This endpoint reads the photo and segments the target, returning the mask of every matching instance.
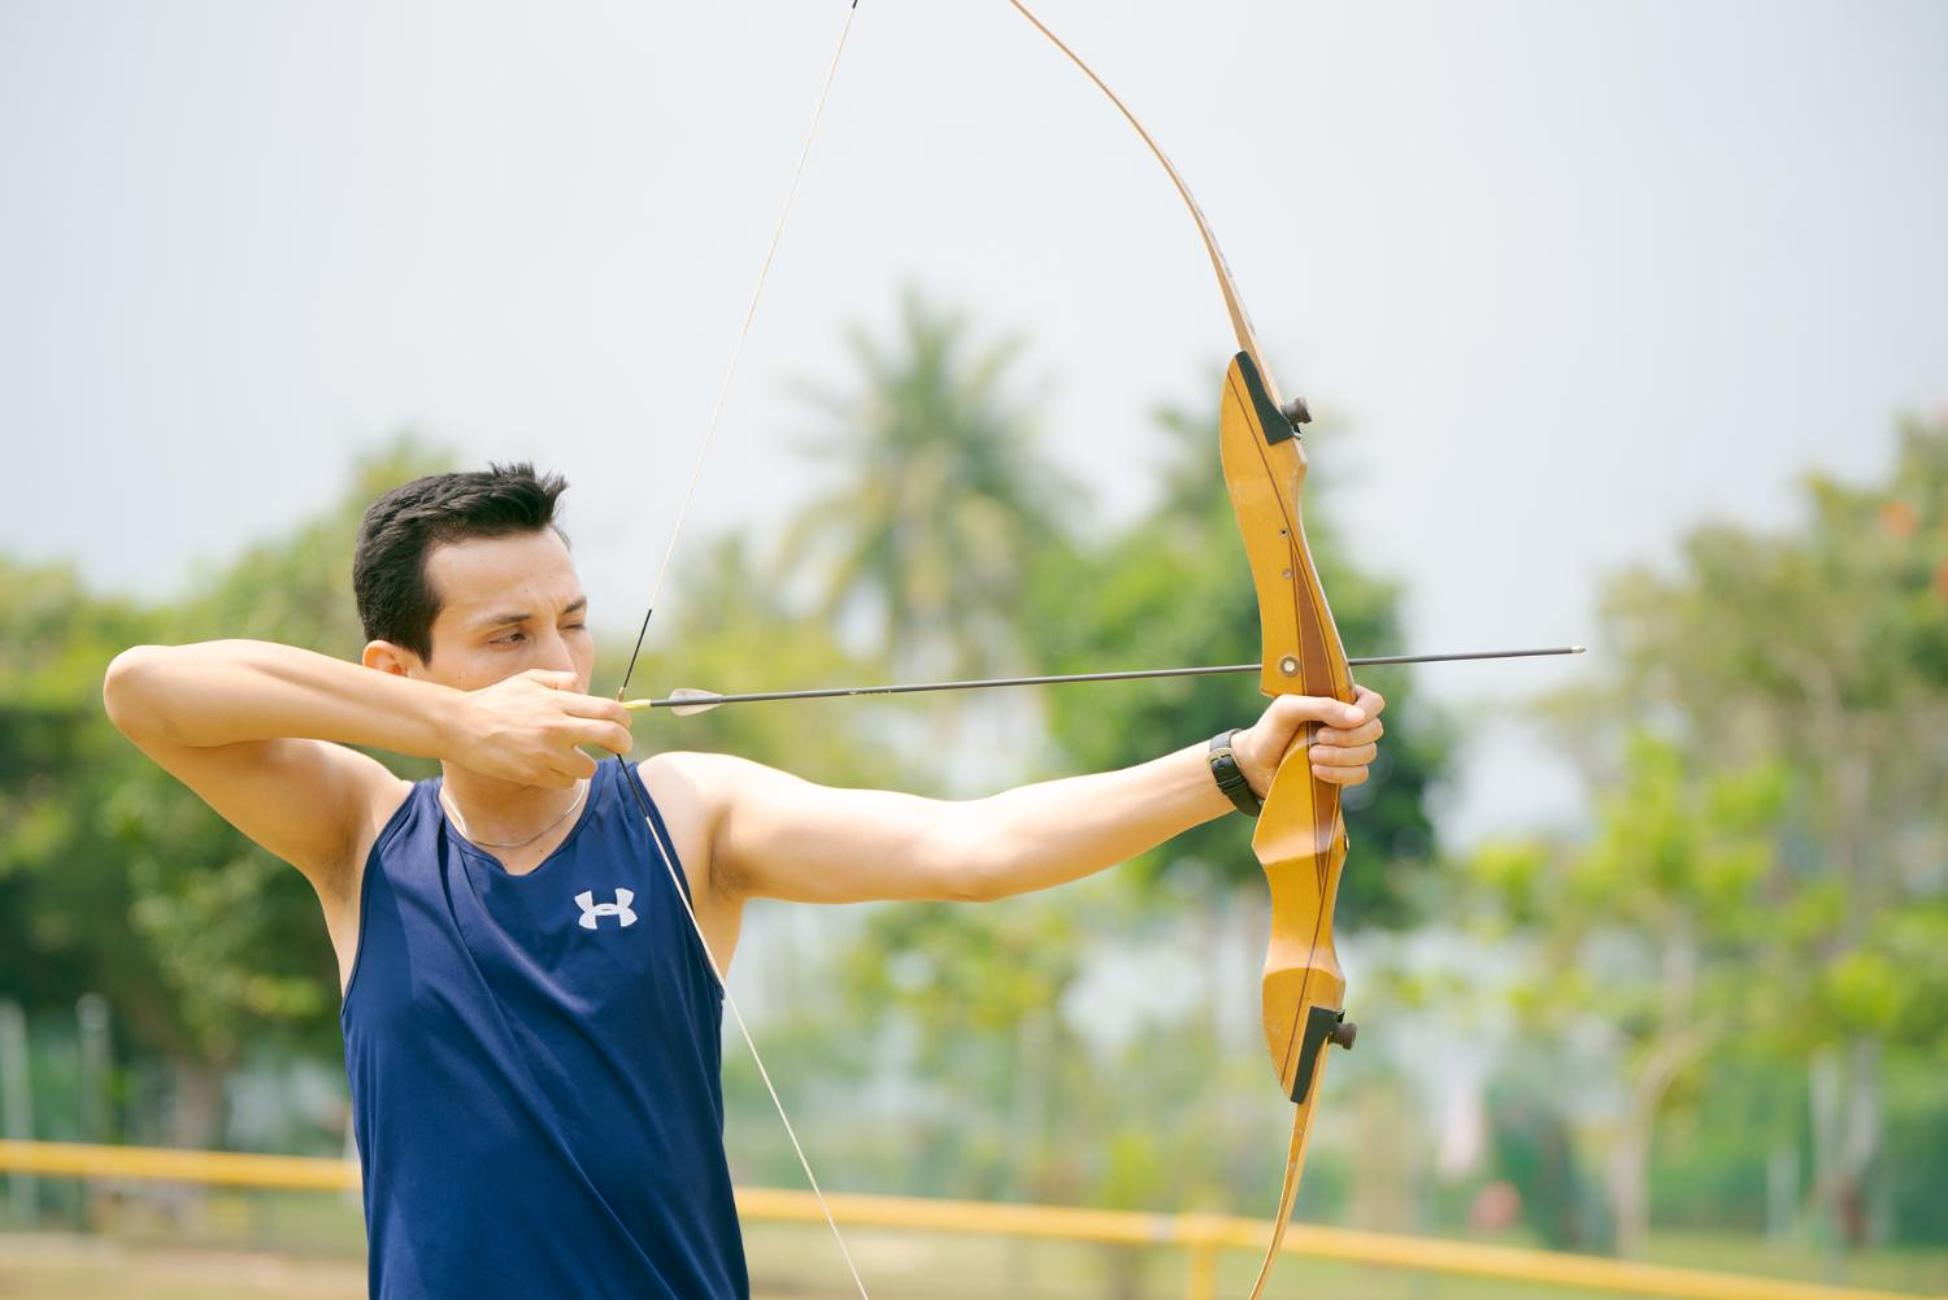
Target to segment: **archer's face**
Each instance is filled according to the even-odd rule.
[[[589,690],[595,648],[587,622],[587,603],[567,546],[552,528],[497,538],[476,538],[438,546],[425,559],[425,576],[441,605],[431,629],[432,658],[415,673],[458,689],[474,690],[532,668],[575,672],[580,692]]]

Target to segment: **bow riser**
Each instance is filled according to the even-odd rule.
[[[1351,1045],[1352,1027],[1344,1023],[1345,981],[1333,943],[1332,916],[1347,844],[1338,786],[1313,776],[1309,752],[1319,724],[1307,722],[1283,759],[1266,792],[1252,844],[1271,893],[1271,927],[1261,990],[1266,1046],[1282,1087],[1295,1104],[1292,1134],[1273,1236],[1251,1296],[1257,1300],[1269,1279],[1297,1193],[1328,1044]],[[1227,369],[1220,409],[1220,451],[1226,485],[1246,550],[1258,603],[1261,633],[1261,689],[1269,696],[1299,694],[1351,702],[1355,697],[1351,670],[1304,534],[1300,502],[1308,466],[1295,426],[1278,407],[1270,382],[1247,344]]]
[[[1226,484],[1240,527],[1258,599],[1262,644],[1261,688],[1267,695],[1302,694],[1352,701],[1351,671],[1304,535],[1300,503],[1307,468],[1301,441],[1273,400],[1262,371],[1248,352],[1239,352],[1227,371],[1220,412],[1220,446]],[[1272,934],[1265,967],[1263,1005],[1267,1047],[1282,1084],[1296,1101],[1309,1097],[1324,1034],[1343,1009],[1344,981],[1332,946],[1331,915],[1347,846],[1338,786],[1317,779],[1310,771],[1309,749],[1317,724],[1308,723],[1272,780],[1252,843],[1272,893]]]

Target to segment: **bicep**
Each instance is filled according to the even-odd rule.
[[[704,783],[718,794],[712,853],[718,883],[741,896],[824,903],[961,898],[969,896],[960,883],[978,875],[979,839],[969,805],[894,792],[823,786],[760,764],[721,755],[696,755],[705,764]]]

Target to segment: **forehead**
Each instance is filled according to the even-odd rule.
[[[435,546],[425,557],[425,575],[443,613],[465,613],[485,605],[504,606],[512,598],[537,602],[540,606],[558,608],[582,597],[580,584],[568,547],[551,527],[536,531],[502,536],[468,538]]]

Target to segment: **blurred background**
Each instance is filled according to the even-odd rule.
[[[1326,5],[1214,0],[1193,6],[1048,0],[1042,10],[1171,149],[1223,240],[1282,386],[1311,400],[1309,530],[1351,654],[1589,642],[1586,658],[1367,672],[1392,703],[1377,779],[1353,792],[1339,925],[1361,1045],[1329,1074],[1297,1217],[1307,1223],[1907,1292],[1948,1293],[1948,120],[1948,10],[1935,3]],[[125,645],[246,635],[355,656],[349,544],[365,503],[412,474],[525,458],[569,477],[566,519],[606,650],[596,689],[615,688],[839,27],[845,3],[299,4],[3,0],[0,37],[0,1139],[344,1158],[351,1152],[333,959],[310,887],[235,835],[112,732],[98,702],[104,665]],[[726,690],[1241,661],[1256,652],[1255,610],[1215,459],[1216,392],[1230,334],[1193,228],[1158,168],[1098,94],[1000,0],[863,4],[636,683]],[[844,1191],[1177,1214],[1271,1212],[1288,1123],[1256,1026],[1267,896],[1239,817],[1073,888],[979,907],[756,908],[732,978],[826,1185]],[[805,703],[637,721],[638,748],[722,748],[820,780],[954,795],[1149,758],[1255,716],[1250,682],[1213,679],[877,703]],[[16,1297],[362,1295],[357,1195],[13,1172],[0,1189],[0,1294]],[[1166,1247],[875,1228],[854,1243],[875,1295],[1163,1297],[1197,1293],[1196,1263]],[[1584,1295],[1568,1287],[1303,1256],[1283,1265],[1274,1295]],[[732,1169],[748,1188],[794,1188],[797,1168],[747,1056],[726,1050]],[[760,1296],[846,1294],[823,1229],[750,1215],[748,1247]],[[1222,1287],[1241,1294],[1252,1260],[1227,1252]]]

